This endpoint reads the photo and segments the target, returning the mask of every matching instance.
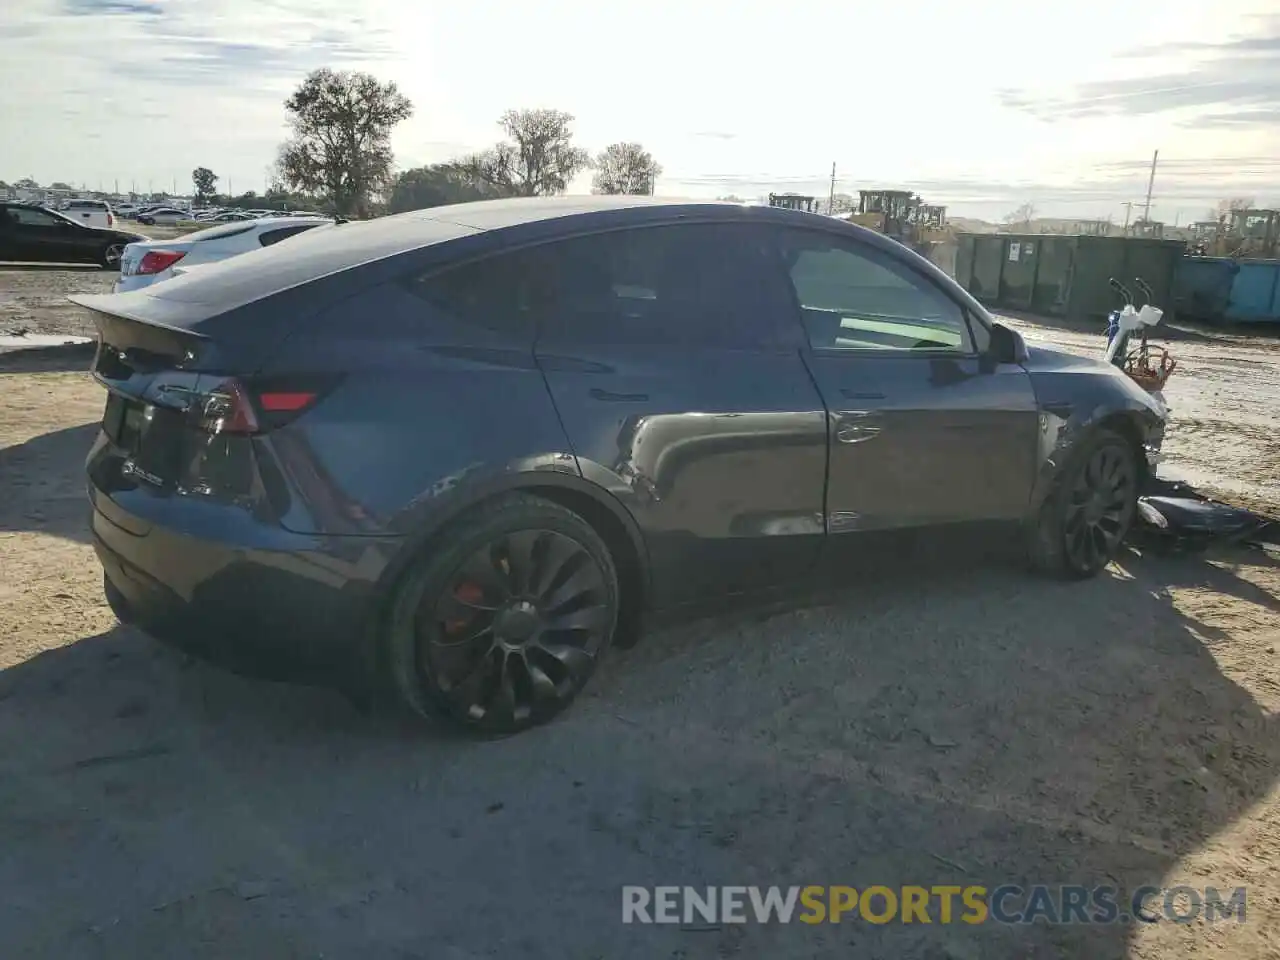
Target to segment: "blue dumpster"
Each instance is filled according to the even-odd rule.
[[[1180,260],[1175,271],[1173,303],[1178,316],[1211,322],[1222,321],[1231,302],[1232,286],[1240,267],[1234,260],[1225,257],[1185,256]]]
[[[1231,288],[1230,301],[1223,315],[1230,321],[1246,323],[1280,323],[1280,260],[1241,260]]]

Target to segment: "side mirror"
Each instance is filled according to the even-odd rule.
[[[1025,341],[1019,333],[999,323],[994,323],[991,330],[989,354],[994,361],[999,364],[1015,364],[1024,362],[1028,357]]]

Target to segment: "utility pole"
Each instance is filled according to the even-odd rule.
[[[1129,226],[1133,202],[1131,201],[1127,201],[1122,204],[1126,210],[1126,214],[1123,229],[1123,235],[1128,237],[1129,231]]]
[[[833,214],[834,198],[834,192],[836,177],[836,163],[833,161],[832,167],[827,214],[829,216]]]
[[[1153,155],[1150,172],[1148,188],[1145,203],[1143,220],[1149,223],[1152,193],[1158,158],[1158,150],[1156,150]]]

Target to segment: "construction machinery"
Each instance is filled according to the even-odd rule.
[[[1232,210],[1222,216],[1217,222],[1207,221],[1194,224],[1195,237],[1192,247],[1193,253],[1204,256],[1229,257],[1239,259],[1274,259],[1280,256],[1280,210],[1252,208]]]
[[[933,247],[946,241],[948,237],[946,226],[946,206],[927,204],[910,190],[870,190],[859,192],[858,210],[847,217],[848,220],[886,235],[926,256]]]
[[[813,196],[790,193],[776,194],[770,193],[768,197],[769,206],[812,213],[818,212],[817,205],[817,198]]]

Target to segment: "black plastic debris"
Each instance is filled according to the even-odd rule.
[[[1138,499],[1138,532],[1145,539],[1167,547],[1185,550],[1204,549],[1211,545],[1233,543],[1280,545],[1280,520],[1214,500],[1179,482],[1154,480],[1151,485],[1153,492]]]

